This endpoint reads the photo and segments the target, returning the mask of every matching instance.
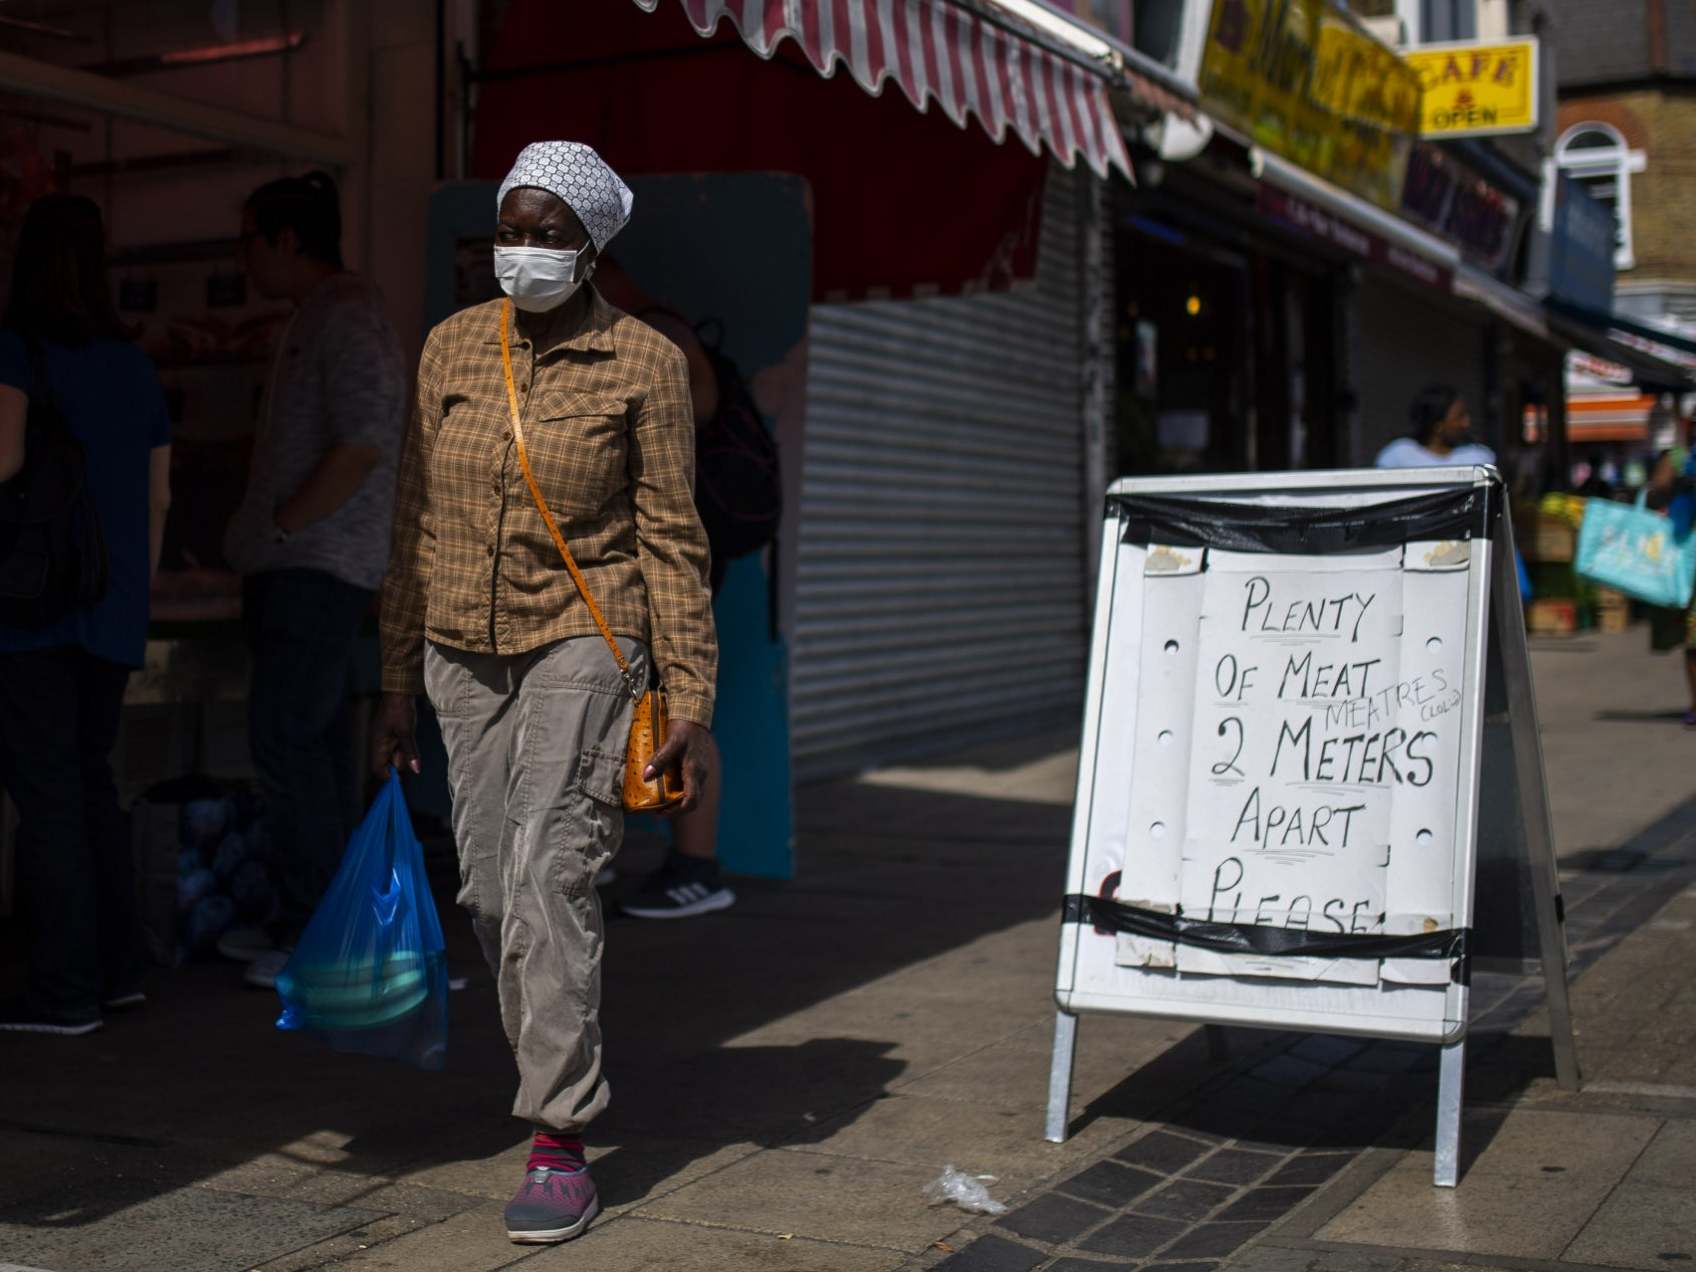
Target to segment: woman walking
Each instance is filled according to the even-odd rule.
[[[144,660],[151,577],[158,563],[169,496],[170,420],[153,365],[127,338],[111,301],[100,210],[87,198],[50,194],[30,206],[21,231],[0,345],[0,496],[22,497],[22,486],[39,478],[30,448],[47,444],[47,430],[61,422],[78,444],[108,568],[104,593],[40,623],[0,622],[0,781],[19,811],[17,866],[28,952],[28,988],[21,999],[0,1004],[0,1030],[80,1036],[101,1027],[104,1011],[144,1002],[137,949],[132,848],[111,765],[127,678]],[[9,579],[17,562],[0,561]]]
[[[535,1133],[525,1178],[505,1214],[510,1239],[545,1244],[580,1235],[599,1209],[583,1156],[582,1132],[609,1103],[599,1027],[601,916],[593,880],[620,844],[632,685],[646,686],[651,662],[669,694],[672,728],[645,777],[680,768],[686,787],[679,813],[693,809],[709,779],[716,644],[709,601],[707,544],[692,498],[694,424],[684,354],[655,331],[609,305],[589,282],[598,255],[631,215],[631,191],[587,145],[548,141],[527,147],[499,190],[494,270],[508,298],[462,311],[432,330],[421,359],[416,408],[400,468],[393,554],[382,605],[385,692],[375,732],[378,764],[415,767],[414,698],[427,691],[446,742],[461,894],[497,983],[503,1022],[517,1059],[519,1084],[513,1110]],[[536,500],[545,500],[631,671],[627,677],[602,638],[597,617],[571,579]]]

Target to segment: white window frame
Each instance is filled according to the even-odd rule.
[[[1635,267],[1631,207],[1631,176],[1646,171],[1646,152],[1631,149],[1622,133],[1614,126],[1601,121],[1589,120],[1574,124],[1562,133],[1555,146],[1555,160],[1561,169],[1577,179],[1612,177],[1615,183],[1615,208],[1620,234],[1615,256],[1616,269],[1625,270]],[[1608,146],[1573,149],[1572,142],[1586,133],[1598,133],[1608,138]]]

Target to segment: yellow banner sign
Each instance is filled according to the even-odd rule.
[[[1215,0],[1199,83],[1204,108],[1266,149],[1388,210],[1398,208],[1408,148],[1419,127],[1420,84],[1415,73],[1390,49],[1364,30],[1346,10],[1328,0]]]
[[[1404,52],[1405,61],[1418,73],[1422,87],[1422,135],[1429,137],[1473,136],[1534,131],[1538,125],[1538,42],[1534,36],[1505,42],[1461,42],[1421,46]]]

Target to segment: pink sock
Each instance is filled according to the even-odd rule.
[[[585,1159],[582,1141],[579,1136],[537,1131],[533,1137],[533,1143],[526,1167],[527,1171],[542,1168],[571,1173],[584,1169]]]

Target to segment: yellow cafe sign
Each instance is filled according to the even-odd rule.
[[[1472,41],[1424,45],[1403,51],[1403,59],[1419,76],[1422,87],[1421,136],[1439,138],[1529,132],[1538,126],[1538,42],[1534,36],[1509,41],[1489,42]]]

